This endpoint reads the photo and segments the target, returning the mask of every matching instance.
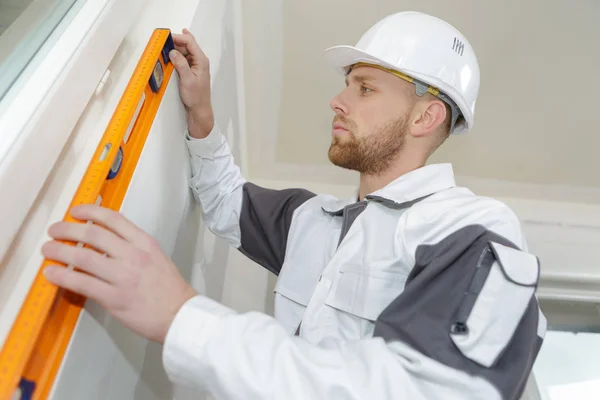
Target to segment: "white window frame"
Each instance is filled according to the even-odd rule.
[[[73,131],[122,41],[143,5],[143,0],[86,0],[74,17],[47,51],[40,52],[41,60],[36,60],[34,70],[28,71],[26,81],[21,84],[18,92],[12,94],[11,99],[0,116],[0,189],[3,194],[0,198],[0,259],[4,258],[37,196],[58,160]]]

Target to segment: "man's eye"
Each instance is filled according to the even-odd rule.
[[[362,93],[367,93],[373,90],[365,86],[361,86],[360,90],[361,90]]]

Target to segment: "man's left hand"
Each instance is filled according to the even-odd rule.
[[[74,218],[83,222],[91,220],[94,224],[60,222],[52,225],[49,229],[49,234],[53,239],[84,243],[92,248],[71,246],[54,240],[45,243],[41,253],[47,258],[67,265],[71,264],[82,271],[70,270],[62,266],[50,267],[45,270],[46,277],[50,282],[94,300],[131,330],[151,340],[163,343],[169,328],[177,312],[185,302],[196,295],[195,291],[181,276],[177,268],[161,249],[157,241],[119,213],[109,209],[93,205],[84,205],[73,208],[71,214]]]

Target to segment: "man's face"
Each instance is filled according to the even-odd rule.
[[[414,89],[413,85],[389,73],[373,67],[362,66],[352,70],[346,80],[346,88],[331,101],[330,105],[336,114],[333,119],[332,140],[328,155],[331,162],[335,165],[370,175],[378,175],[385,171],[396,158],[403,146],[408,128],[408,114],[412,107],[411,98],[408,91]]]

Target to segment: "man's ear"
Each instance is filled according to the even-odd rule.
[[[410,122],[411,124],[411,134],[415,137],[424,137],[435,132],[439,126],[443,124],[446,118],[446,108],[443,102],[437,98],[432,100],[423,100],[418,102],[414,107]]]

